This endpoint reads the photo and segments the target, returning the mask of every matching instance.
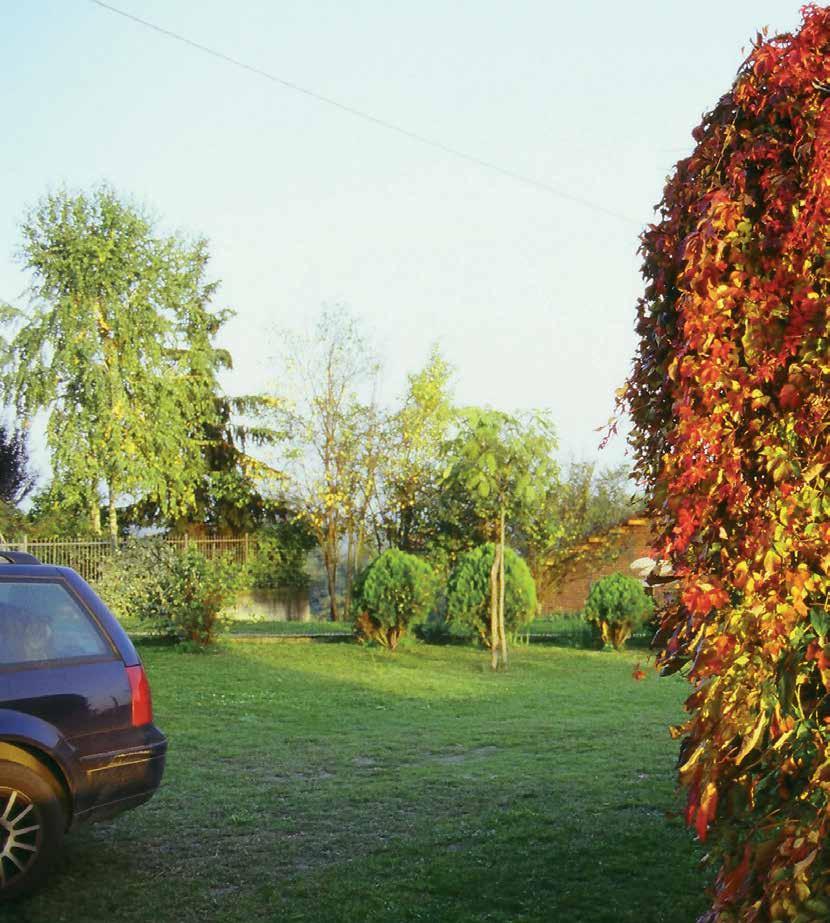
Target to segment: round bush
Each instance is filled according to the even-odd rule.
[[[449,578],[447,602],[447,616],[450,621],[470,628],[477,632],[486,647],[491,647],[490,618],[490,575],[495,553],[495,546],[488,542],[460,556]],[[532,576],[524,560],[511,549],[505,547],[505,632],[514,636],[520,628],[530,623],[536,615],[537,604],[536,589]]]
[[[584,612],[586,620],[597,626],[604,643],[620,651],[632,632],[643,625],[653,613],[653,603],[638,580],[622,573],[613,573],[599,579],[592,584],[587,598]]]
[[[357,631],[364,636],[378,641],[391,650],[395,649],[400,638],[409,627],[426,620],[436,596],[437,582],[435,574],[427,563],[415,556],[396,549],[389,549],[376,558],[358,577],[355,584],[354,597]]]

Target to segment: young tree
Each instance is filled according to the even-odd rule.
[[[134,206],[119,199],[111,189],[102,186],[87,194],[56,193],[46,196],[23,223],[23,263],[33,274],[29,311],[5,307],[0,318],[12,331],[5,345],[4,386],[23,418],[48,409],[47,437],[55,477],[67,499],[85,504],[93,532],[101,533],[99,490],[104,485],[110,537],[117,538],[117,502],[124,494],[154,497],[165,513],[174,514],[194,504],[194,485],[204,468],[199,444],[193,435],[193,419],[210,408],[194,396],[186,370],[178,361],[192,313],[205,312],[217,285],[204,280],[208,252],[204,240],[189,244],[178,238],[157,236],[151,220]]]
[[[758,39],[731,88],[694,133],[696,150],[679,163],[664,192],[660,220],[643,235],[645,293],[638,307],[639,350],[624,398],[636,425],[632,440],[641,473],[648,478],[652,511],[661,528],[660,554],[670,560],[681,581],[681,601],[662,618],[663,673],[684,669],[694,689],[686,704],[689,719],[674,732],[683,738],[678,774],[687,791],[687,818],[720,866],[708,921],[814,921],[830,919],[830,556],[830,451],[830,360],[827,355],[830,288],[830,9],[807,5],[799,33]]]
[[[468,408],[460,414],[458,433],[447,447],[447,482],[464,490],[473,502],[490,540],[497,543],[490,574],[491,636],[492,668],[497,670],[500,662],[506,670],[508,663],[507,642],[504,621],[504,551],[508,517],[520,517],[526,513],[538,495],[541,487],[555,482],[559,470],[552,455],[557,445],[553,426],[546,414],[538,412],[519,417],[488,409]]]
[[[492,634],[493,585],[492,576],[494,564],[501,553],[503,579],[500,588],[502,629],[514,634],[532,621],[536,613],[536,590],[532,576],[524,560],[508,547],[501,552],[490,542],[461,554],[449,577],[447,589],[447,615],[450,621],[466,626],[476,632],[484,645],[492,651],[501,644],[501,638]]]
[[[400,408],[388,416],[383,435],[383,444],[378,475],[377,522],[380,532],[377,542],[415,554],[424,554],[433,546],[441,527],[442,454],[455,413],[450,392],[451,367],[443,358],[437,348],[433,348],[426,366],[419,372],[409,375],[407,392]]]
[[[286,376],[293,400],[281,413],[292,445],[290,492],[293,506],[305,517],[320,546],[328,584],[330,618],[337,621],[342,614],[338,601],[338,578],[341,556],[345,547],[345,595],[342,615],[348,619],[353,576],[365,546],[369,508],[374,496],[381,449],[380,415],[374,391],[379,365],[355,319],[343,307],[323,310],[311,336],[285,336],[288,346]]]

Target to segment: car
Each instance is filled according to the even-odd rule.
[[[66,832],[82,824],[107,819],[146,802],[159,788],[165,765],[167,738],[154,724],[150,688],[142,662],[127,634],[87,582],[71,568],[46,565],[22,552],[0,551],[0,902],[26,895],[46,878]]]

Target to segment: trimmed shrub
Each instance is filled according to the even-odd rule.
[[[486,543],[460,556],[449,578],[447,601],[447,616],[450,622],[472,629],[489,650],[491,644],[490,621],[490,574],[496,547],[491,543]],[[536,615],[537,601],[535,584],[529,569],[523,559],[510,548],[505,548],[505,632],[513,638],[519,630],[530,623]]]
[[[604,644],[611,645],[617,650],[622,650],[630,635],[648,621],[654,610],[654,604],[638,580],[622,573],[613,573],[599,579],[592,584],[585,605],[584,616],[587,621],[596,627]]]
[[[239,587],[239,567],[227,558],[208,559],[194,548],[180,552],[160,539],[131,540],[105,562],[101,579],[96,584],[97,591],[119,619],[160,635],[202,646],[213,643],[224,622],[224,614],[234,601]]]
[[[407,629],[423,621],[427,618],[436,596],[437,581],[434,573],[428,564],[415,556],[396,549],[390,549],[384,552],[363,570],[356,580],[354,591],[355,624],[357,632],[364,637],[376,641],[393,651]]]

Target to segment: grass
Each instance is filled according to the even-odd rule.
[[[579,612],[547,615],[536,619],[521,634],[518,641],[548,641],[564,647],[592,649],[597,646],[594,631]],[[352,622],[333,622],[326,620],[314,620],[305,622],[261,620],[235,620],[230,623],[229,635],[252,635],[281,637],[311,635],[352,634]],[[631,648],[647,647],[653,632],[645,628],[633,634],[628,643]],[[449,640],[465,642],[470,638],[470,630],[449,626]]]
[[[352,623],[323,620],[305,621],[246,620],[239,619],[231,622],[229,628],[229,634],[249,634],[282,636],[332,634],[340,634],[349,635],[353,633]]]
[[[684,685],[676,678],[632,681],[633,656],[542,646],[516,647],[510,673],[490,675],[484,653],[471,647],[410,645],[394,655],[354,645],[266,645],[236,641],[213,655],[185,655],[168,648],[148,647],[143,651],[154,692],[157,721],[172,740],[164,788],[148,805],[113,821],[71,834],[57,874],[46,889],[8,917],[22,923],[73,921],[317,921],[353,923],[572,921],[576,923],[690,922],[706,907],[697,850],[675,815],[674,749],[665,727],[680,718]]]

